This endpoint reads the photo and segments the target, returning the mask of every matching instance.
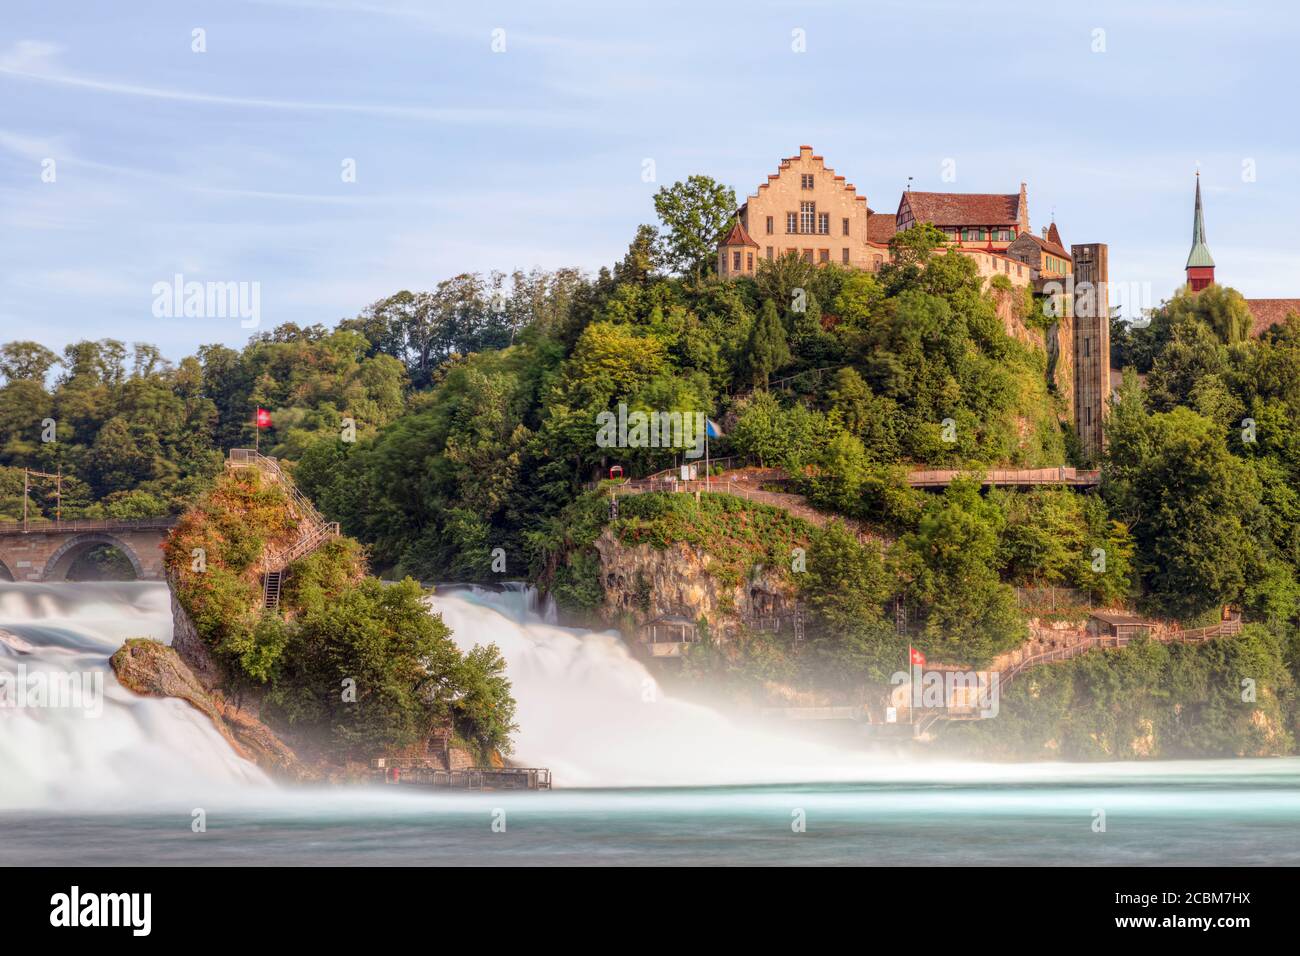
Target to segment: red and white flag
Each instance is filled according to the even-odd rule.
[[[256,427],[260,429],[263,428],[269,428],[272,424],[270,411],[259,407],[256,411]]]
[[[925,655],[919,650],[913,647],[909,646],[909,656],[910,664],[917,666],[924,667],[926,663]]]

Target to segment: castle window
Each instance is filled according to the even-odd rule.
[[[798,214],[794,212],[788,212],[787,215],[786,228],[786,232],[792,234],[798,232]]]
[[[999,241],[1010,241],[1012,238],[1011,230],[998,230],[997,237]]]
[[[803,255],[804,261],[812,265],[814,261],[814,250],[809,248],[803,250]]]
[[[801,174],[801,188],[807,190],[812,190],[814,187],[814,174]]]
[[[770,235],[774,233],[774,220],[773,216],[766,216],[766,233]]]
[[[850,261],[850,249],[846,247],[842,249],[842,262],[844,265],[848,265]]]
[[[741,267],[741,253],[738,251],[733,252],[732,269],[733,272],[739,272]]]
[[[1083,340],[1084,348],[1084,357],[1090,357],[1090,338],[1085,336]]]
[[[879,271],[883,264],[883,257],[880,255],[875,255],[873,258],[873,271]]]
[[[819,259],[820,263],[825,264],[829,263],[830,253],[829,249],[821,249],[819,252]]]
[[[848,236],[850,229],[849,224],[850,220],[847,217],[842,219],[842,236]]]
[[[754,258],[752,253],[747,253],[747,271],[752,272],[754,269]]]
[[[766,246],[766,258],[771,261],[774,257],[774,250],[772,246]]]
[[[804,201],[800,205],[799,232],[806,234],[810,234],[814,233],[816,222],[816,216],[815,203],[810,201]]]
[[[818,213],[818,233],[822,235],[829,235],[829,213],[823,213]]]

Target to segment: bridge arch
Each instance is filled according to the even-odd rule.
[[[121,553],[130,563],[136,579],[141,580],[147,576],[138,555],[132,547],[115,535],[105,532],[85,532],[70,536],[54,552],[46,563],[41,580],[48,582],[66,581],[68,573],[77,560],[93,548],[102,545],[109,545]]]
[[[0,558],[0,583],[7,582],[14,582],[17,580],[12,571],[6,564],[4,560]]]

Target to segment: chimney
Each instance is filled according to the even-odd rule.
[[[1048,227],[1041,227],[1041,232],[1044,239],[1048,239],[1049,232]]]
[[[1031,231],[1028,211],[1027,192],[1027,184],[1022,180],[1020,187],[1017,215],[1019,229],[1022,233]]]

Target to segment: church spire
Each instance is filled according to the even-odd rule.
[[[1193,243],[1185,266],[1188,283],[1194,293],[1214,283],[1214,261],[1206,243],[1203,210],[1198,169],[1196,183],[1193,231]]]

